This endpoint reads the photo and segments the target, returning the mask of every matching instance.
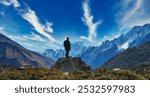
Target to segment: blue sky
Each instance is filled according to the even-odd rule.
[[[0,33],[5,35],[16,41],[25,47],[31,50],[36,51],[42,51],[47,48],[51,48],[58,49],[62,48],[62,44],[65,37],[69,36],[71,41],[71,42],[82,41],[87,45],[96,45],[100,44],[103,40],[110,40],[118,36],[122,33],[126,32],[134,26],[139,25],[143,25],[150,22],[150,6],[147,4],[150,4],[150,0],[0,0]]]

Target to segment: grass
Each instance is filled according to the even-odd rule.
[[[1,69],[0,72],[0,80],[150,80],[150,66],[145,66],[147,67],[139,67],[135,69],[131,70],[111,70],[104,68],[98,69],[94,71],[89,72],[89,71],[86,72],[77,70],[69,73],[67,74],[63,74],[65,73],[59,70],[54,69],[38,68],[29,68],[21,69],[9,68]]]

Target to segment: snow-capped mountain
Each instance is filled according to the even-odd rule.
[[[71,47],[70,56],[72,56],[77,57],[81,55],[81,53],[85,51],[87,47],[85,46],[84,45],[82,41],[78,41],[78,42],[71,43]],[[63,49],[57,50],[50,49],[46,49],[43,54],[45,56],[51,59],[56,61],[57,59],[61,57],[65,57],[65,51]]]
[[[55,61],[59,58],[65,56],[65,51],[61,49],[60,50],[46,49],[43,54],[45,56]]]
[[[70,56],[80,56],[87,64],[91,65],[91,67],[95,69],[98,68],[109,60],[116,55],[129,48],[141,45],[145,43],[146,42],[150,41],[150,24],[146,24],[142,26],[136,26],[131,29],[128,33],[120,35],[119,37],[112,40],[111,41],[109,40],[104,41],[100,46],[91,46],[87,47],[83,45],[83,42],[79,41],[80,42],[71,43],[71,48]],[[43,54],[51,59],[56,61],[58,58],[66,56],[65,55],[65,51],[63,49],[57,50],[50,49],[46,49]]]
[[[141,45],[148,41],[150,41],[150,24],[146,24],[142,26],[136,26],[131,29],[128,33],[124,34],[123,34],[117,38],[114,39],[110,41],[108,40],[104,41],[99,47],[88,47],[86,51],[81,54],[81,58],[86,62],[91,65],[92,65],[92,67],[96,69],[97,68],[99,67],[113,57],[123,51],[127,49],[128,48],[129,48]]]

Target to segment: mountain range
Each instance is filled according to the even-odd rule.
[[[76,42],[77,43],[72,43],[71,46],[72,48],[70,53],[72,57],[81,57],[81,59],[86,63],[84,64],[88,64],[94,69],[99,68],[104,64],[108,64],[109,67],[109,65],[108,61],[111,60],[117,55],[124,51],[130,49],[128,48],[133,48],[142,45],[147,42],[150,41],[150,24],[146,24],[142,26],[137,26],[133,27],[130,31],[125,34],[120,35],[119,37],[112,40],[107,40],[103,42],[102,43],[101,45],[97,46],[90,46],[88,47],[84,46],[82,41]],[[58,50],[48,49],[46,49],[42,55],[32,51],[28,50],[16,42],[1,34],[0,35],[0,65],[8,65],[16,67],[26,66],[41,67],[47,67],[49,68],[54,65],[55,61],[61,57],[64,57],[65,53],[66,52],[62,49]],[[133,63],[131,62],[132,63],[127,63],[130,65]],[[125,67],[119,67],[122,68],[127,68]],[[124,58],[129,59],[131,58],[126,58],[126,57]],[[111,66],[114,67],[116,66]]]
[[[48,68],[52,66],[54,63],[53,61],[35,52],[28,50],[16,42],[15,42],[7,37],[1,34],[0,35],[0,66],[4,65],[14,67],[22,67],[26,66],[39,67],[48,67]]]
[[[141,45],[145,43],[146,42],[150,41],[150,24],[146,24],[142,26],[137,26],[133,27],[130,31],[125,34],[120,35],[119,37],[112,40],[111,41],[107,40],[102,43],[99,47],[92,47],[91,49],[91,47],[81,54],[82,59],[89,64],[91,64],[93,68],[97,68],[101,66],[101,65],[105,63],[109,60],[116,55],[120,53],[128,48],[129,48]],[[90,57],[91,56],[93,57]]]
[[[133,27],[130,31],[124,34],[122,34],[118,37],[112,40],[107,40],[103,42],[102,43],[101,45],[97,46],[88,46],[90,47],[83,46],[83,44],[82,42],[78,42],[74,44],[73,42],[72,46],[73,44],[71,51],[71,55],[74,56],[80,56],[84,62],[85,61],[88,65],[89,63],[93,69],[99,68],[100,67],[104,64],[109,60],[120,53],[129,48],[130,48],[144,44],[146,42],[150,41],[150,24],[146,24],[142,26],[137,26]],[[47,49],[46,51],[45,49],[44,55],[45,55],[50,58],[54,60],[56,60],[60,57],[64,56],[65,53],[64,50],[56,50],[56,51],[51,49]]]
[[[80,56],[82,52],[86,51],[87,47],[83,45],[83,41],[79,41],[77,42],[71,43],[71,47],[70,56],[75,57],[79,57]],[[55,61],[60,58],[65,56],[65,51],[62,49],[57,50],[51,49],[45,49],[42,55],[43,55]]]

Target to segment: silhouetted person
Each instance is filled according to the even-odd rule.
[[[69,52],[71,49],[70,40],[69,42],[69,38],[68,36],[64,42],[64,45],[66,53],[65,56],[66,54],[66,58],[69,58]]]

